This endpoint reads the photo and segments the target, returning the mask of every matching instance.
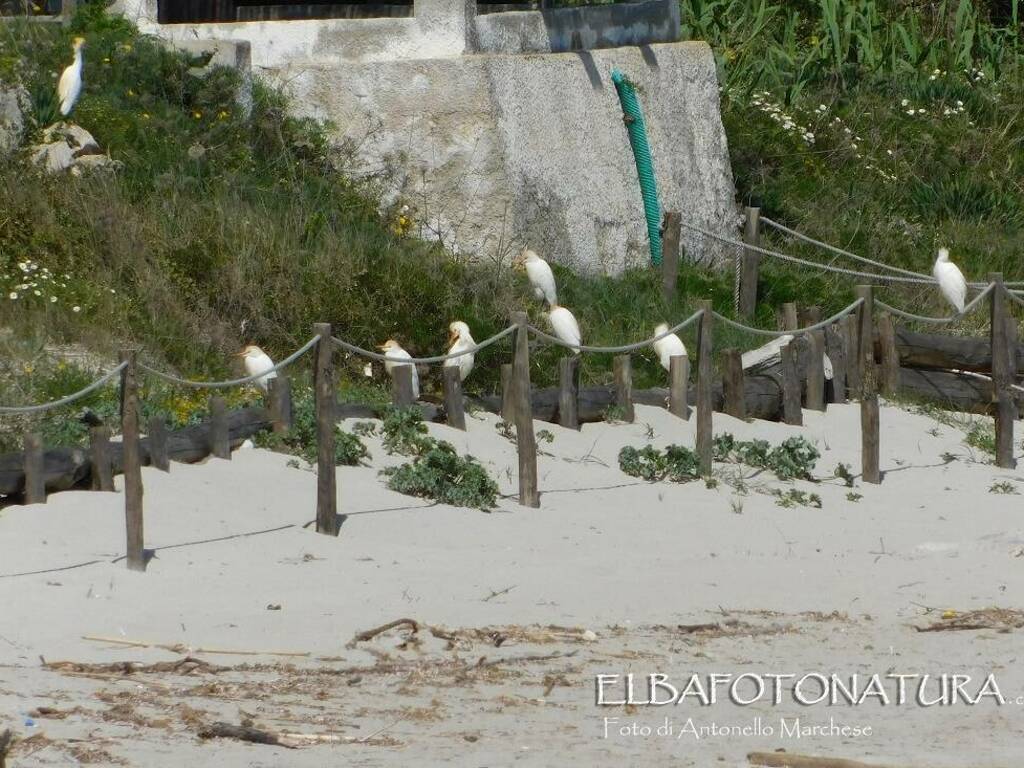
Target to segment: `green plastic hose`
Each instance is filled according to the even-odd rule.
[[[610,74],[618,94],[636,164],[647,223],[650,244],[651,260],[656,267],[662,262],[661,215],[652,160],[641,108],[634,86],[622,72],[616,69]]]

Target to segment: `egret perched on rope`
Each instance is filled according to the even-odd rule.
[[[385,355],[385,370],[389,375],[393,375],[394,368],[403,365],[407,365],[412,368],[411,375],[413,398],[418,399],[420,394],[419,385],[419,378],[417,369],[411,362],[411,355],[401,347],[399,343],[393,339],[389,339],[378,347]]]
[[[476,344],[466,323],[458,320],[450,323],[449,328],[449,345],[448,354],[456,354],[474,348]],[[475,357],[474,353],[469,353],[444,361],[444,366],[458,368],[460,381],[464,381],[472,370]]]
[[[578,353],[582,340],[580,329],[576,319],[570,310],[554,303],[547,314],[549,322],[557,337],[571,347]]]
[[[73,62],[64,69],[58,83],[58,96],[60,103],[60,112],[62,116],[68,116],[73,109],[82,89],[82,69],[83,65],[82,50],[86,40],[82,37],[75,37],[72,42],[74,57]]]
[[[958,313],[963,313],[965,308],[965,301],[967,289],[967,283],[960,269],[949,260],[949,251],[945,248],[940,248],[933,269],[933,275],[937,281],[942,294],[956,309]]]
[[[535,297],[539,300],[546,301],[549,306],[553,308],[557,303],[557,295],[555,279],[550,266],[545,260],[525,247],[514,263],[515,268],[525,271],[532,287]]]
[[[653,343],[653,347],[659,358],[661,366],[668,372],[671,367],[671,357],[676,356],[680,356],[687,357],[687,352],[685,346],[677,334],[673,333],[658,340]],[[659,336],[666,333],[669,328],[668,323],[661,323],[654,328],[654,336]]]
[[[259,374],[266,374],[256,379],[252,382],[265,392],[269,389],[269,380],[277,377],[277,372],[272,370],[275,365],[273,361],[258,345],[249,345],[236,355],[243,358],[243,363],[247,376],[255,376]]]

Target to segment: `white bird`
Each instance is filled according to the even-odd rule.
[[[386,358],[385,363],[385,369],[388,374],[392,376],[393,369],[401,365],[407,365],[411,368],[412,374],[412,382],[413,398],[418,400],[420,392],[418,371],[413,363],[409,362],[412,359],[410,354],[400,346],[398,342],[392,339],[388,339],[385,343],[377,347],[384,352]]]
[[[82,87],[82,68],[83,64],[82,49],[85,44],[85,39],[81,37],[75,37],[72,44],[73,46],[74,58],[72,63],[64,69],[58,83],[58,97],[60,101],[60,112],[63,117],[70,114],[80,94]]]
[[[524,248],[515,264],[517,268],[525,271],[536,298],[547,302],[550,307],[557,305],[557,295],[555,279],[550,266],[545,260],[529,249]]]
[[[258,345],[248,345],[237,356],[242,357],[244,366],[247,376],[256,376],[260,374],[266,374],[254,380],[254,384],[266,392],[269,386],[269,380],[277,377],[277,372],[272,370],[275,365],[273,361]]]
[[[557,337],[570,346],[578,353],[582,340],[580,329],[576,319],[569,309],[553,303],[547,315],[548,319]]]
[[[462,352],[477,346],[466,323],[461,321],[452,321],[449,326],[449,340],[450,346],[447,354],[454,354]],[[461,382],[465,380],[472,370],[475,356],[472,352],[444,361],[444,366],[458,368]]]
[[[960,269],[949,260],[949,251],[945,248],[940,248],[933,269],[933,275],[937,281],[940,290],[943,295],[956,309],[959,314],[964,312],[967,289],[967,283]]]
[[[654,352],[659,356],[661,366],[668,372],[671,366],[671,357],[676,356],[687,356],[687,352],[684,344],[677,334],[673,333],[658,340],[653,343]],[[668,331],[669,327],[666,323],[661,323],[655,327],[654,334],[656,336],[662,335]]]

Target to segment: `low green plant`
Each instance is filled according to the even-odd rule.
[[[549,444],[553,443],[554,439],[554,434],[546,429],[541,429],[536,432],[536,439],[541,442],[544,442]]]
[[[292,405],[292,427],[284,433],[266,432],[258,433],[254,439],[255,444],[260,447],[297,456],[311,464],[318,460],[317,426],[315,408],[315,400],[311,388],[301,388],[293,392]],[[371,457],[370,452],[357,434],[346,432],[335,425],[335,465],[340,466],[356,466],[367,462]]]
[[[852,472],[850,465],[840,462],[837,465],[834,471],[834,476],[843,480],[846,486],[851,488],[854,487],[854,483],[855,477]]]
[[[1000,494],[1009,494],[1016,495],[1019,493],[1015,485],[1008,481],[1000,481],[994,483],[989,489],[989,493]]]
[[[772,493],[776,498],[776,504],[779,506],[789,508],[800,506],[806,506],[818,508],[822,508],[822,501],[819,495],[815,493],[808,493],[791,487],[784,492],[777,489],[773,489]]]
[[[806,438],[800,437],[789,438],[779,445],[772,447],[767,441],[758,439],[747,441],[738,440],[729,433],[722,433],[715,436],[713,443],[713,454],[716,461],[739,463],[758,468],[768,469],[784,480],[797,479],[810,479],[816,461],[820,456],[819,452]]]
[[[639,449],[631,446],[621,448],[618,458],[620,469],[628,475],[650,481],[669,480],[673,482],[685,483],[700,478],[699,464],[696,454],[688,448],[672,444],[660,451],[649,444]]]
[[[996,455],[996,439],[994,426],[980,421],[974,421],[970,425],[966,434],[964,441],[968,446],[975,448],[993,457]]]
[[[431,441],[429,446],[412,461],[396,467],[387,467],[380,472],[387,478],[387,487],[404,494],[427,498],[446,504],[488,510],[497,504],[498,486],[482,465],[471,456],[459,456],[455,448],[448,441]]]
[[[414,456],[424,453],[432,447],[434,440],[429,437],[427,427],[423,420],[422,414],[418,408],[388,406],[385,410],[381,428],[384,448],[390,454]]]
[[[849,492],[845,495],[847,500],[855,503],[860,501],[864,497],[860,494],[855,492]]]

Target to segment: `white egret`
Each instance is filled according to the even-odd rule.
[[[393,339],[388,339],[385,343],[377,347],[384,352],[386,359],[384,364],[386,372],[391,375],[395,367],[402,365],[408,365],[411,369],[413,395],[414,399],[418,399],[420,393],[418,372],[415,366],[410,362],[411,356],[407,351],[403,349],[399,343]]]
[[[653,346],[655,353],[659,356],[660,364],[666,371],[670,370],[672,356],[687,356],[687,352],[684,344],[677,334],[673,333],[665,337],[654,342]],[[666,323],[661,323],[655,327],[654,334],[656,336],[662,335],[668,331],[669,327]]]
[[[449,326],[449,342],[450,346],[447,354],[454,354],[463,352],[476,346],[467,323],[460,321],[452,321]],[[444,361],[444,366],[458,368],[461,382],[465,380],[472,370],[475,356],[472,352]]]
[[[556,336],[571,347],[578,353],[582,340],[580,329],[576,319],[570,310],[554,303],[547,314],[548,320]]]
[[[73,62],[64,69],[58,83],[58,96],[60,103],[60,112],[63,117],[70,114],[80,94],[82,87],[82,70],[83,64],[82,49],[85,44],[85,39],[81,37],[75,37],[72,43],[74,55]]]
[[[525,271],[535,296],[539,300],[546,301],[551,308],[557,304],[557,295],[555,279],[550,266],[545,260],[525,247],[515,262],[516,268]]]
[[[945,248],[940,248],[933,269],[933,275],[937,281],[940,290],[943,295],[956,309],[959,314],[964,312],[967,289],[967,283],[960,269],[949,260],[949,251]]]
[[[277,377],[277,372],[272,370],[275,365],[273,361],[258,345],[249,345],[236,355],[243,358],[243,363],[247,376],[255,376],[259,374],[265,374],[254,380],[254,384],[266,392],[269,387],[269,380]]]

